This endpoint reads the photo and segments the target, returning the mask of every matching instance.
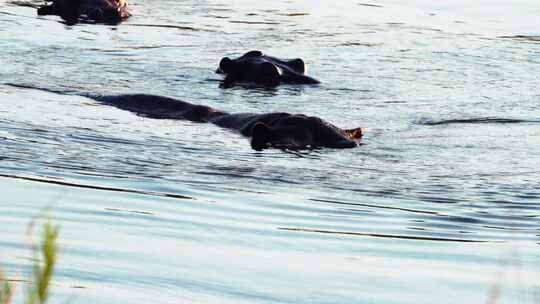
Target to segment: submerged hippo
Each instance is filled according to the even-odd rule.
[[[79,20],[110,24],[116,24],[129,17],[130,15],[127,9],[127,0],[45,0],[51,3],[37,9],[38,15],[58,15],[71,24],[75,23]]]
[[[272,147],[278,148],[295,149],[324,147],[335,148],[352,148],[357,146],[363,134],[361,128],[349,129],[341,129],[317,117],[308,116],[301,114],[293,114],[278,112],[274,113],[260,114],[249,113],[233,114],[217,110],[208,106],[196,105],[175,99],[154,95],[137,94],[133,95],[120,95],[91,97],[97,100],[122,109],[127,110],[146,117],[168,119],[182,119],[199,122],[209,122],[221,127],[234,130],[251,139],[251,147],[256,150],[260,150]]]
[[[299,149],[325,147],[334,148],[352,148],[358,146],[363,135],[362,128],[346,129],[341,129],[317,117],[279,112],[263,114],[246,113],[232,114],[206,106],[193,104],[179,100],[162,96],[141,94],[123,95],[104,95],[55,90],[26,85],[8,84],[14,87],[36,89],[55,93],[84,96],[115,107],[133,112],[141,116],[162,119],[178,119],[199,122],[209,122],[221,127],[233,130],[251,139],[251,147],[256,150],[260,150],[271,147],[287,149]]]
[[[237,81],[245,82],[252,82],[260,84],[274,86],[281,83],[304,84],[316,84],[321,83],[317,80],[305,75],[306,69],[304,61],[301,58],[284,60],[265,55],[259,51],[249,51],[240,57],[235,59],[231,59],[227,57],[222,58],[215,73],[226,74],[225,83],[233,83]]]

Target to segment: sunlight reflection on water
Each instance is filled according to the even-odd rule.
[[[187,302],[204,303],[343,303],[493,302],[532,303],[539,286],[539,217],[540,109],[538,105],[537,6],[531,1],[510,4],[500,1],[436,3],[420,0],[404,5],[398,1],[356,2],[276,1],[263,3],[244,1],[140,1],[131,2],[133,18],[117,26],[88,25],[65,26],[55,17],[36,18],[34,9],[5,3],[0,5],[0,30],[7,29],[10,36],[0,39],[0,101],[0,189],[5,196],[0,208],[0,263],[16,278],[29,264],[25,230],[30,220],[51,206],[54,219],[61,224],[61,256],[53,294],[59,302],[75,293],[77,303]],[[79,96],[54,94],[8,86],[3,83],[18,83],[58,89],[106,94],[143,93],[164,95],[233,112],[287,111],[316,115],[345,128],[366,127],[365,144],[353,150],[252,151],[247,139],[213,125],[181,121],[147,119]],[[265,88],[253,86],[219,88],[220,76],[213,73],[221,57],[236,55],[255,48],[279,57],[302,57],[309,65],[308,73],[324,82],[319,86]]]

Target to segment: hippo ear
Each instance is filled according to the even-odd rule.
[[[269,126],[262,122],[258,122],[253,126],[252,130],[251,147],[255,150],[259,151],[270,146],[272,136],[273,132]]]
[[[254,50],[250,51],[244,54],[242,57],[257,57],[262,56],[262,52],[258,50]]]
[[[352,129],[344,130],[344,132],[350,137],[348,138],[354,139],[358,139],[362,138],[363,134],[363,132],[362,128],[354,128],[356,129]]]
[[[293,59],[289,61],[287,61],[287,65],[291,67],[292,69],[301,74],[305,74],[306,70],[306,66],[303,60],[299,58],[295,59]]]
[[[217,73],[232,74],[233,74],[235,70],[235,66],[233,60],[227,57],[224,57],[220,62],[219,67],[216,71]]]

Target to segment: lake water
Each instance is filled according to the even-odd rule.
[[[14,280],[24,280],[30,265],[29,223],[51,216],[61,227],[59,242],[61,250],[53,284],[53,303],[132,303],[540,303],[540,36],[540,5],[534,0],[510,1],[371,1],[319,1],[131,0],[132,18],[117,26],[83,24],[68,26],[55,16],[37,17],[33,2],[0,2],[0,203],[0,265]],[[86,98],[13,87],[6,83],[106,94],[145,93],[168,96],[233,112],[259,112],[284,111],[318,116],[344,128],[365,127],[363,146],[344,150],[322,149],[311,151],[251,150],[247,138],[210,124],[145,118]],[[302,57],[309,65],[308,74],[323,81],[321,85],[301,86],[219,88],[220,76],[213,73],[220,59],[257,49],[278,57]]]

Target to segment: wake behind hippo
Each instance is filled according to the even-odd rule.
[[[341,129],[317,117],[279,112],[262,114],[248,113],[232,114],[202,105],[197,105],[171,98],[161,96],[141,94],[123,95],[106,95],[88,94],[35,87],[26,85],[8,84],[14,87],[36,89],[61,94],[78,95],[91,98],[97,101],[147,117],[161,119],[178,119],[199,122],[209,122],[221,127],[233,130],[251,139],[251,147],[256,150],[260,150],[271,147],[289,149],[299,149],[324,147],[333,148],[352,148],[357,146],[363,134],[361,128],[349,129]]]
[[[227,57],[222,58],[216,71],[217,73],[226,75],[224,82],[230,84],[237,82],[251,82],[270,86],[274,86],[282,83],[297,84],[317,84],[321,82],[311,77],[305,75],[306,69],[304,61],[300,58],[294,59],[280,59],[266,55],[259,51],[249,51],[240,57],[235,59],[231,59]]]
[[[110,24],[116,24],[129,17],[130,15],[127,9],[127,0],[45,0],[51,3],[38,8],[38,15],[58,15],[64,19],[69,24],[73,24],[79,21],[87,21]]]

